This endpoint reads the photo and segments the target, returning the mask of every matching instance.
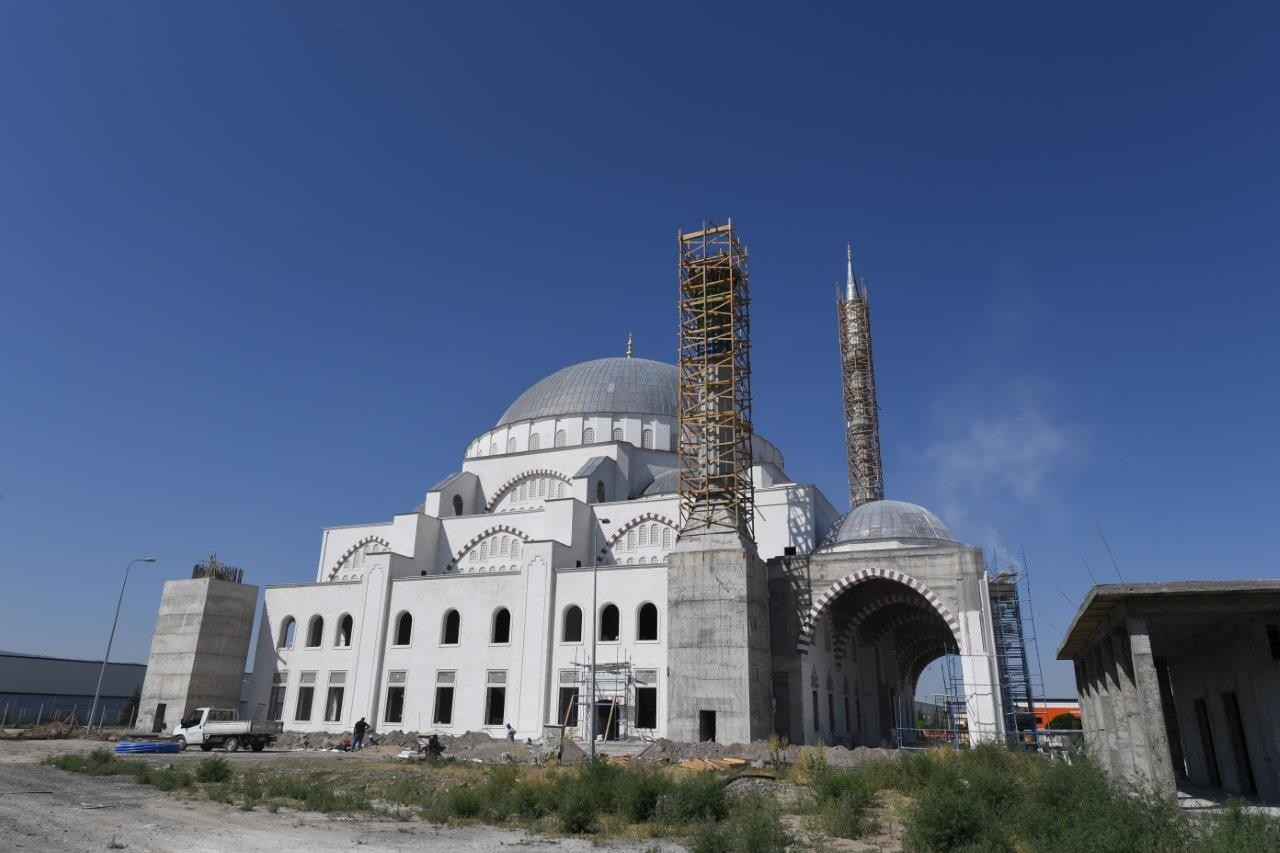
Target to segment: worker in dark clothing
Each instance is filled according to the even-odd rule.
[[[351,749],[355,751],[362,749],[366,732],[370,727],[363,716],[354,726],[354,737]]]

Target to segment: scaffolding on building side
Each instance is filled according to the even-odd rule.
[[[730,221],[725,226],[707,222],[701,230],[678,234],[679,302],[679,482],[681,535],[730,531],[754,540],[754,495],[752,479],[749,301],[747,254]]]
[[[1035,711],[1036,698],[1043,695],[1043,679],[1039,666],[1039,656],[1031,605],[1029,575],[1024,552],[1020,567],[1005,553],[1003,561],[997,556],[992,574],[988,581],[1004,728],[1010,745],[1039,748]]]
[[[883,499],[884,493],[869,307],[866,284],[857,280],[854,271],[851,248],[847,246],[847,274],[844,292],[836,297],[840,347],[847,464],[851,510],[869,502]]]

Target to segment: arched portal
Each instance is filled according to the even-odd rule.
[[[912,736],[916,718],[914,701],[917,681],[925,667],[940,656],[958,653],[961,633],[957,621],[935,593],[919,581],[899,571],[867,569],[837,579],[817,596],[800,630],[800,647],[804,681],[799,702],[805,741],[875,746],[891,744]]]

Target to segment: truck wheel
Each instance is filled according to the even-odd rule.
[[[178,743],[180,751],[185,751],[188,745],[186,740],[184,736],[180,735],[173,737],[173,742]]]
[[[251,746],[252,751],[256,752],[260,752],[264,750],[266,743],[262,741],[254,741]]]
[[[224,746],[227,752],[236,752],[239,750],[241,745],[239,739],[235,737],[230,737],[226,739]]]

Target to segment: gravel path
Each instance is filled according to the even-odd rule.
[[[510,848],[535,849],[644,851],[652,844],[628,845],[599,844],[589,840],[535,837],[522,832],[479,826],[454,827],[353,817],[335,817],[283,809],[274,814],[262,809],[246,812],[235,807],[202,800],[188,801],[124,779],[73,774],[38,764],[43,755],[87,751],[103,744],[83,741],[27,742],[0,742],[0,839],[5,850],[44,851],[122,849],[133,851],[255,851],[360,849],[372,851],[441,850],[468,853]],[[665,843],[661,849],[672,851],[682,849]]]

